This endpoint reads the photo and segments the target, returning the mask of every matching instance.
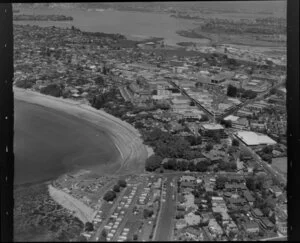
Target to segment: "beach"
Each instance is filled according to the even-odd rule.
[[[23,102],[44,107],[46,109],[50,109],[53,113],[55,111],[75,119],[80,119],[83,123],[87,123],[91,126],[93,126],[104,132],[109,137],[116,149],[113,153],[119,152],[119,156],[114,156],[115,161],[109,161],[109,164],[96,166],[93,166],[93,171],[99,174],[118,174],[139,173],[144,171],[144,163],[148,155],[147,149],[144,145],[139,132],[129,124],[103,111],[95,109],[88,105],[82,104],[79,102],[44,95],[33,91],[16,88],[14,88],[15,101],[19,102]],[[67,160],[66,165],[71,164],[74,159]],[[88,148],[83,151],[88,155]],[[55,148],[55,144],[50,144],[48,145]],[[99,143],[99,150],[102,145]],[[81,156],[78,153],[76,158]]]

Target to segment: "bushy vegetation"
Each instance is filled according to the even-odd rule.
[[[60,97],[62,94],[62,87],[60,85],[56,84],[49,84],[48,86],[44,87],[39,91],[44,94],[49,95],[56,97]]]
[[[115,192],[120,192],[120,186],[116,185],[114,185],[113,190]]]
[[[93,224],[90,222],[86,222],[85,226],[85,230],[88,231],[93,231],[94,229]]]
[[[149,157],[146,161],[145,167],[147,171],[153,171],[159,168],[161,164],[162,160],[161,156],[153,155]]]
[[[110,191],[106,192],[106,193],[103,198],[105,201],[113,201],[116,197],[116,193],[113,191]]]
[[[125,188],[127,185],[126,181],[122,179],[123,180],[119,180],[118,182],[118,186]]]
[[[251,90],[247,90],[243,89],[244,88],[239,89],[236,87],[232,85],[228,85],[227,90],[227,96],[232,97],[236,97],[240,96],[242,98],[248,99],[252,99],[256,97],[257,96],[256,92],[255,92]]]
[[[145,219],[150,218],[153,214],[154,213],[153,210],[147,209],[148,208],[144,209],[143,214],[143,215]]]
[[[33,88],[32,87],[35,83],[35,81],[33,80],[19,80],[15,82],[15,85],[20,88],[25,88],[25,89],[29,88]]]

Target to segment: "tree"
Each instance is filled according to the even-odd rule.
[[[237,88],[236,87],[232,85],[228,85],[227,90],[227,96],[234,97],[238,96],[237,95]]]
[[[144,128],[144,124],[142,122],[138,121],[135,123],[135,128],[139,129]]]
[[[212,150],[213,149],[213,145],[210,143],[208,143],[205,148],[206,151],[208,152]]]
[[[188,165],[188,170],[193,171],[197,170],[196,169],[196,167],[194,163],[193,162],[189,162]]]
[[[80,235],[76,240],[76,241],[81,242],[87,242],[86,236],[85,238],[83,235]]]
[[[272,145],[268,145],[266,146],[262,149],[263,154],[264,153],[267,154],[271,154],[273,150],[273,146]]]
[[[86,222],[85,226],[85,230],[89,232],[94,230],[93,224],[90,222]]]
[[[144,218],[146,219],[152,216],[154,212],[152,211],[154,210],[144,209],[143,214]]]
[[[94,96],[94,97],[92,101],[92,104],[91,104],[94,108],[99,109],[101,109],[104,105],[106,103],[105,96],[103,95],[98,95]]]
[[[203,114],[204,115],[201,115],[200,121],[203,122],[210,120],[209,119],[207,115]]]
[[[33,88],[31,87],[36,83],[32,80],[19,80],[15,82],[15,85],[20,88],[25,88],[25,89],[29,88]]]
[[[256,189],[256,185],[255,180],[253,177],[249,177],[247,178],[246,179],[246,185],[249,190],[254,191]]]
[[[271,96],[272,95],[276,94],[276,89],[274,88],[273,87],[270,91]]]
[[[237,139],[233,139],[232,142],[232,146],[234,146],[238,147],[239,145],[239,141]]]
[[[209,161],[205,160],[207,161],[202,161],[197,163],[196,166],[195,165],[197,171],[199,172],[203,172],[207,171],[207,170],[210,165]]]
[[[100,236],[101,238],[100,237],[101,241],[106,241],[107,235],[107,231],[104,229],[103,229]]]
[[[118,185],[121,187],[125,188],[127,185],[127,184],[125,180],[122,179],[118,181]]]
[[[225,119],[221,120],[221,122],[219,122],[227,128],[231,128],[232,126],[232,121],[230,120],[223,120]]]
[[[120,192],[120,186],[116,185],[114,185],[113,190],[115,192]]]
[[[225,185],[226,181],[227,183],[227,178],[224,176],[218,176],[216,179],[216,188],[220,189],[224,189]]]
[[[166,164],[167,164],[167,169],[174,170],[178,169],[177,168],[177,163],[175,159],[169,159]]]
[[[110,191],[106,192],[106,193],[103,198],[105,201],[113,201],[116,197],[116,193],[113,191]]]
[[[153,171],[160,167],[162,159],[161,157],[156,155],[153,155],[149,157],[146,161],[145,167],[147,171]]]
[[[104,78],[102,76],[98,76],[94,81],[95,81],[95,84],[103,86],[101,85],[104,85]]]
[[[188,169],[188,163],[184,161],[181,161],[177,162],[177,167],[180,171],[184,171]]]
[[[220,143],[220,135],[218,134],[213,134],[212,138],[215,143]]]
[[[268,154],[262,154],[261,157],[262,159],[270,164],[272,163],[272,155]]]
[[[41,88],[40,92],[44,94],[50,95],[56,97],[60,97],[62,93],[61,87],[57,84],[49,84],[48,86]]]

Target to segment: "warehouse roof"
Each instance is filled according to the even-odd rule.
[[[272,139],[266,135],[260,134],[254,132],[248,131],[241,131],[236,133],[236,137],[237,137],[241,140],[247,145],[259,145],[266,144],[270,145],[275,144],[277,143]]]

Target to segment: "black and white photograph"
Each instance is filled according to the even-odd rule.
[[[287,65],[287,0],[271,1],[230,1],[118,2],[18,3],[0,4],[1,9],[10,4],[12,21],[13,77],[11,83],[13,95],[13,152],[14,156],[13,177],[13,242],[126,241],[288,241],[288,200],[287,185],[288,179]]]

